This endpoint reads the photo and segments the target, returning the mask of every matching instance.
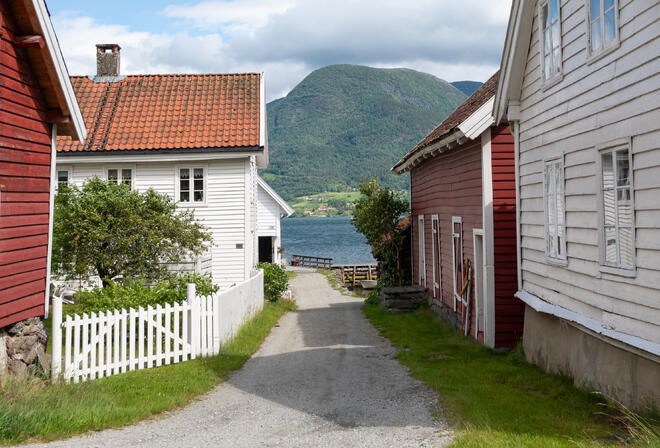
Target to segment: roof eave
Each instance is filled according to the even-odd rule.
[[[391,171],[399,175],[403,174],[413,168],[427,159],[444,152],[456,146],[464,143],[467,139],[461,130],[456,128],[443,137],[433,143],[418,150],[407,159],[403,159],[391,168]]]

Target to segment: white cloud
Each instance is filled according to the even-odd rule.
[[[498,67],[511,0],[489,0],[485,6],[483,0],[331,0],[219,0],[199,2],[184,6],[169,6],[162,11],[166,20],[173,20],[177,26],[164,27],[175,31],[155,33],[131,29],[122,25],[100,23],[91,18],[67,13],[56,14],[53,19],[71,74],[93,74],[95,70],[95,43],[118,42],[122,47],[122,73],[181,73],[263,71],[267,76],[267,95],[269,100],[282,96],[312,70],[327,65],[339,63],[361,64],[382,67],[406,67],[430,73],[449,81],[464,80],[486,80]]]

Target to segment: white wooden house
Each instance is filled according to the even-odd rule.
[[[660,404],[660,3],[657,0],[514,0],[502,60],[501,75],[494,107],[496,121],[506,120],[512,124],[516,150],[519,289],[517,296],[527,304],[523,340],[527,358],[548,370],[571,374],[577,383],[594,386],[628,404],[640,405],[651,399]]]
[[[258,262],[272,262],[278,264],[282,264],[281,237],[281,219],[292,215],[294,211],[277,193],[274,189],[270,186],[260,177],[257,178],[258,190],[257,225],[258,243],[259,252],[258,255]]]
[[[72,77],[72,82],[89,130],[88,137],[82,144],[63,136],[58,139],[57,172],[59,182],[79,185],[93,176],[128,184],[139,192],[152,188],[175,199],[179,207],[192,208],[195,214],[213,233],[213,245],[203,262],[209,265],[214,282],[225,288],[248,279],[258,260],[258,183],[257,168],[267,167],[268,147],[266,124],[266,109],[263,74],[155,75],[119,76],[119,45],[99,45],[97,51],[98,73],[93,77]],[[279,240],[279,224],[272,236]]]

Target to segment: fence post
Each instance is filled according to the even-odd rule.
[[[52,305],[53,310],[52,321],[52,360],[51,371],[52,381],[56,382],[60,375],[62,362],[62,298],[54,294]]]
[[[188,332],[188,336],[191,347],[191,359],[195,359],[198,353],[199,341],[199,327],[200,323],[199,314],[199,307],[196,295],[196,285],[190,282],[187,286],[187,301],[190,306]]]

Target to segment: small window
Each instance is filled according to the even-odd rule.
[[[179,168],[179,202],[184,203],[205,203],[205,172],[204,168],[198,167],[192,168]]]
[[[454,310],[456,310],[456,305],[457,301],[462,301],[462,297],[461,293],[464,285],[464,272],[463,249],[462,217],[453,216],[452,219],[452,249],[453,271]]]
[[[595,54],[618,43],[618,7],[617,0],[587,0],[589,21],[588,25],[589,45],[589,53]]]
[[[547,0],[540,3],[539,20],[540,25],[539,28],[540,33],[539,40],[541,43],[541,63],[542,75],[544,82],[548,81],[561,74],[562,70],[561,37],[561,22],[559,4],[559,0]]]
[[[544,172],[545,224],[546,232],[546,258],[553,260],[566,260],[566,231],[565,218],[564,195],[564,169],[562,159],[555,159],[546,162]]]
[[[132,190],[133,186],[133,170],[130,168],[111,168],[107,170],[107,180],[114,183],[128,185]]]
[[[63,186],[65,187],[69,185],[69,171],[67,170],[59,170],[58,168],[57,173],[57,182],[58,188],[62,187]]]
[[[632,161],[629,146],[606,150],[601,153],[603,212],[603,264],[612,267],[631,270],[635,268],[635,240],[633,186],[632,181]]]

